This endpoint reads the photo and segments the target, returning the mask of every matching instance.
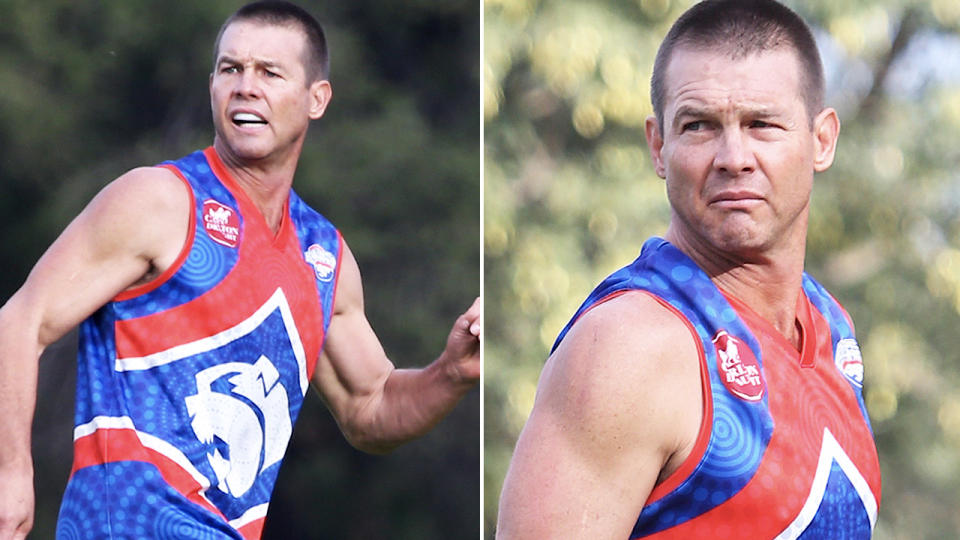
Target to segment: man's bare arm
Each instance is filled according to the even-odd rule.
[[[541,376],[533,411],[519,438],[501,493],[497,537],[504,539],[561,538],[601,539],[627,538],[645,502],[658,480],[676,469],[693,447],[702,415],[698,353],[691,334],[678,318],[645,293],[628,293],[595,307],[577,322],[548,361]]]
[[[189,216],[189,194],[181,182],[171,172],[160,169],[137,169],[126,174],[105,188],[67,228],[37,263],[24,284],[0,310],[0,440],[4,441],[0,448],[0,540],[25,537],[32,525],[34,500],[30,433],[36,399],[38,360],[45,347],[60,337],[120,292],[141,280],[158,266],[172,263],[184,243]]]
[[[445,349],[434,362],[422,369],[395,369],[365,317],[359,268],[345,243],[334,313],[323,350],[313,377],[314,384],[332,412],[345,436],[356,448],[373,453],[384,453],[409,440],[424,434],[440,421],[479,380],[480,372],[479,348],[480,324],[480,306],[479,299],[456,320],[448,336]]]

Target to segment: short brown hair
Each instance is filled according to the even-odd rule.
[[[296,26],[301,30],[307,39],[306,56],[303,60],[308,82],[327,79],[329,75],[329,54],[323,29],[317,20],[301,7],[283,0],[264,0],[245,5],[228,18],[221,27],[217,36],[214,46],[214,64],[218,60],[220,42],[225,31],[230,24],[243,20],[260,22],[264,24],[282,26]]]
[[[690,8],[674,23],[658,50],[651,80],[651,100],[660,129],[663,130],[665,100],[666,96],[665,73],[674,50],[678,47],[689,47],[699,50],[715,50],[736,59],[752,54],[786,47],[795,50],[800,66],[800,88],[810,119],[823,110],[825,87],[822,62],[813,36],[808,26],[795,12],[773,0],[705,0]]]

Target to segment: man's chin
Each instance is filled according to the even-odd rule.
[[[270,156],[270,151],[262,145],[245,143],[242,141],[232,141],[225,139],[220,139],[226,151],[236,160],[244,162],[255,162],[263,160]]]
[[[734,220],[734,222],[725,222],[713,227],[709,227],[705,236],[715,249],[725,253],[741,255],[748,255],[764,252],[772,246],[775,240],[769,230],[757,223],[750,220]]]
[[[720,236],[715,239],[717,249],[734,259],[743,262],[753,262],[757,263],[770,260],[773,253],[777,251],[777,239],[765,234],[750,234],[746,231],[741,231],[740,233]]]

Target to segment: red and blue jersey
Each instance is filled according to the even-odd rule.
[[[796,311],[802,335],[800,352],[766,321],[739,300],[721,291],[691,259],[667,242],[656,237],[646,242],[638,259],[604,280],[590,295],[557,339],[554,350],[580,315],[597,305],[627,291],[645,291],[687,324],[698,345],[704,407],[702,426],[692,453],[679,469],[655,487],[641,510],[630,538],[682,539],[700,538],[731,539],[870,539],[876,521],[880,496],[880,471],[876,449],[862,395],[863,365],[850,318],[836,300],[806,273]]]
[[[74,463],[58,520],[58,538],[188,538],[259,538],[275,480],[330,322],[343,242],[336,228],[291,191],[278,233],[272,230],[211,147],[164,165],[189,187],[193,203],[187,240],[176,262],[155,281],[120,294],[82,324],[74,434]]]

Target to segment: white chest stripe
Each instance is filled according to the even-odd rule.
[[[126,371],[145,370],[219,348],[247,335],[259,327],[270,314],[279,309],[299,367],[299,378],[301,394],[306,394],[307,387],[306,357],[302,341],[297,330],[291,310],[282,289],[278,288],[267,301],[248,318],[233,327],[211,336],[193,342],[180,345],[143,357],[117,358],[115,362],[115,371]]]
[[[824,496],[833,462],[836,461],[848,479],[852,484],[863,504],[869,518],[871,529],[875,526],[878,512],[878,504],[866,480],[829,430],[825,427],[817,468],[810,492],[804,505],[792,523],[782,532],[774,540],[794,540],[802,534],[814,519]]]

